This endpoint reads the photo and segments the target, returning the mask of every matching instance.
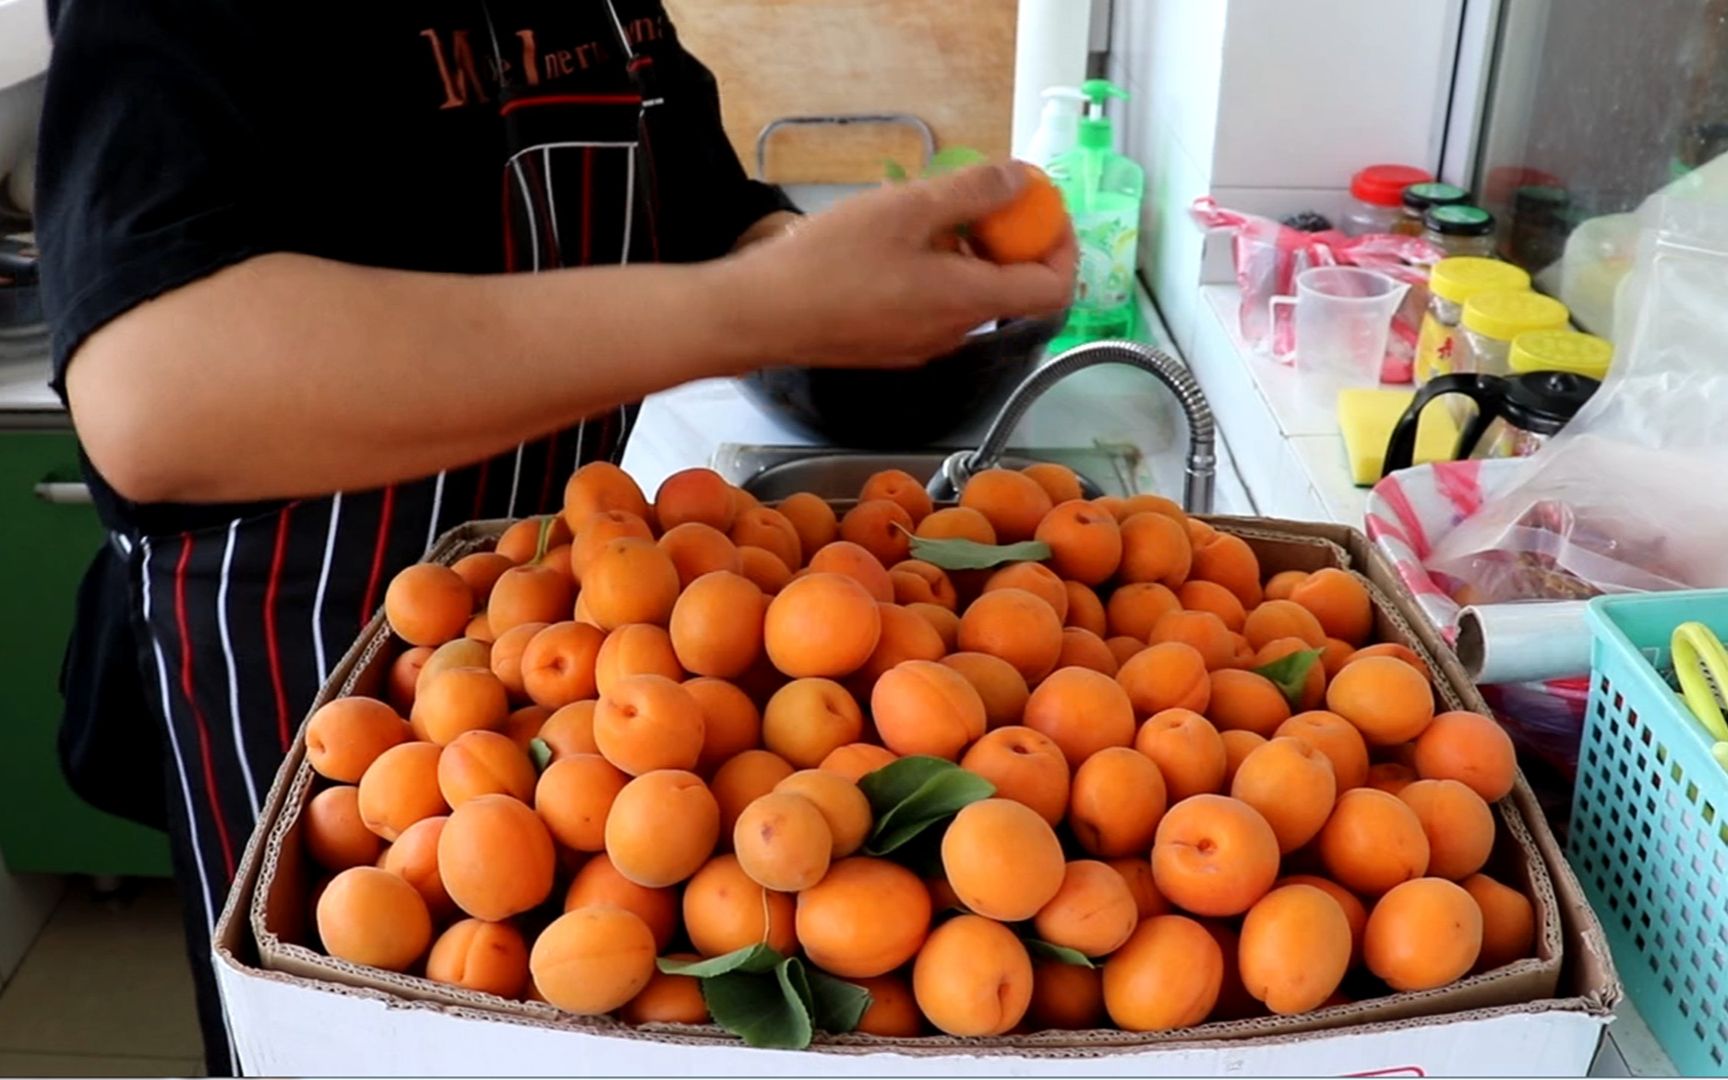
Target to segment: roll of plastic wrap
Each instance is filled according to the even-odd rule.
[[[1018,11],[1011,152],[1015,158],[1029,159],[1043,106],[1042,91],[1053,86],[1078,86],[1087,76],[1092,5],[1084,0],[1020,0]]]
[[[1591,669],[1591,634],[1585,618],[1586,601],[1557,601],[1499,604],[1466,607],[1460,612],[1455,649],[1465,670],[1476,683],[1493,685],[1587,676]]]

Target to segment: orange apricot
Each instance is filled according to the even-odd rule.
[[[1346,570],[1327,568],[1312,573],[1291,588],[1289,600],[1311,611],[1324,629],[1324,635],[1360,645],[1368,640],[1373,631],[1374,615],[1371,599],[1365,585]]]
[[[1343,793],[1318,837],[1317,852],[1330,877],[1353,892],[1369,896],[1380,896],[1401,883],[1426,875],[1431,849],[1420,819],[1408,805],[1395,796],[1370,788],[1356,788]]]
[[[863,777],[897,760],[897,755],[883,747],[861,742],[837,747],[821,760],[818,768],[843,777],[855,783]]]
[[[877,499],[858,503],[840,519],[840,534],[842,539],[860,546],[869,552],[884,566],[890,566],[906,559],[909,553],[910,535],[915,524],[912,516],[899,503],[886,499]]]
[[[704,721],[701,706],[680,684],[658,675],[637,675],[622,679],[601,698],[594,716],[594,739],[602,755],[624,772],[636,777],[657,770],[689,770],[699,761],[704,741]]]
[[[1093,589],[1076,581],[1069,580],[1062,582],[1068,598],[1067,615],[1064,620],[1064,626],[1086,630],[1102,639],[1109,633],[1107,617],[1103,601]]]
[[[1279,871],[1279,846],[1277,836],[1264,818],[1244,802],[1218,795],[1200,794],[1172,805],[1159,825],[1152,853],[1152,866],[1159,891],[1177,906],[1200,915],[1227,916],[1244,913],[1269,890]]]
[[[1072,667],[1059,670],[1048,676],[1030,695],[1023,716],[1023,725],[1047,736],[1061,748],[1071,767],[1077,768],[1095,753],[1106,748],[1132,746],[1135,734],[1135,712],[1126,691],[1111,676],[1086,668]]]
[[[1247,617],[1244,607],[1232,592],[1220,585],[1208,581],[1193,580],[1183,583],[1176,591],[1177,598],[1183,609],[1208,612],[1217,616],[1231,632],[1241,633]]]
[[[933,506],[931,497],[923,486],[910,474],[898,469],[889,469],[877,472],[868,478],[858,494],[859,503],[884,499],[896,503],[905,510],[915,524],[932,512]]]
[[[687,589],[692,582],[709,573],[724,572],[736,575],[742,571],[742,558],[736,545],[721,531],[711,526],[697,522],[686,522],[669,530],[659,539],[658,544],[672,562],[682,587]]]
[[[964,807],[949,825],[941,843],[942,864],[948,882],[967,909],[990,918],[1011,922],[1030,918],[1054,896],[1061,886],[1065,863],[1060,843],[1046,819],[1022,803],[999,797],[976,802]]]
[[[639,1026],[651,1024],[676,1024],[697,1025],[709,1023],[709,1010],[701,989],[701,980],[693,976],[670,974],[656,970],[645,987],[618,1011],[619,1019],[625,1023]],[[667,959],[686,961],[700,959],[695,954],[670,954]]]
[[[679,902],[677,890],[669,888],[647,888],[625,878],[615,867],[606,853],[600,852],[584,863],[571,879],[564,896],[562,910],[567,912],[590,906],[615,906],[636,914],[650,930],[654,938],[657,951],[665,949],[676,935],[679,925]]]
[[[913,990],[919,1008],[933,1025],[949,1035],[964,1037],[1001,1035],[1019,1024],[1029,1006],[1033,988],[1033,968],[1025,946],[1006,926],[977,915],[963,914],[944,923],[931,933],[921,948],[913,968]]]
[[[1224,669],[1210,672],[1211,689],[1207,715],[1220,730],[1249,730],[1270,738],[1291,715],[1289,703],[1280,689],[1268,679],[1253,672],[1236,669]]]
[[[1040,462],[1028,466],[1021,470],[1023,474],[1037,482],[1057,505],[1083,498],[1084,492],[1078,474],[1066,466],[1049,462]]]
[[[386,695],[392,707],[396,709],[399,715],[406,715],[411,711],[420,674],[435,651],[432,647],[420,646],[405,650],[392,662],[386,677]]]
[[[1322,649],[1321,663],[1328,681],[1336,677],[1337,673],[1354,657],[1356,650],[1348,643],[1335,638],[1328,637]]]
[[[719,474],[710,469],[697,467],[682,470],[666,477],[657,491],[653,508],[655,517],[661,529],[669,532],[686,523],[700,523],[721,531],[731,528],[737,510],[730,486]]]
[[[411,645],[437,646],[461,636],[473,612],[475,600],[467,581],[448,566],[427,563],[408,566],[395,575],[387,588],[384,601],[384,612],[393,632]]]
[[[418,893],[400,877],[374,866],[357,866],[342,871],[329,881],[315,905],[318,934],[325,950],[330,956],[360,965],[394,971],[407,971],[426,951],[431,941],[432,923],[425,904]]]
[[[531,638],[522,652],[518,667],[525,692],[534,703],[552,709],[595,697],[597,691],[596,676],[597,659],[607,635],[592,626],[572,621],[548,625]]]
[[[1404,787],[1396,795],[1414,811],[1428,839],[1431,857],[1426,871],[1429,876],[1459,881],[1481,870],[1492,853],[1496,832],[1493,813],[1482,797],[1461,782],[1452,780],[1419,780]]]
[[[922,881],[908,869],[886,860],[854,856],[834,863],[821,882],[797,895],[795,934],[811,963],[840,978],[867,978],[887,974],[911,960],[925,942],[931,919],[930,896]]]
[[[1346,665],[1328,685],[1326,696],[1327,707],[1357,727],[1371,746],[1391,746],[1417,739],[1434,718],[1434,698],[1429,682],[1409,666],[1391,657],[1369,657]]]
[[[1350,966],[1354,967],[1360,962],[1364,935],[1368,916],[1368,909],[1356,895],[1330,879],[1316,875],[1293,874],[1280,878],[1275,884],[1276,889],[1291,885],[1307,885],[1320,890],[1332,898],[1344,914],[1351,933],[1352,943]]]
[[[409,738],[409,729],[398,713],[384,702],[361,696],[335,698],[319,707],[307,721],[304,735],[308,762],[321,776],[344,783],[357,783],[370,765],[383,753]]]
[[[1037,526],[1034,537],[1051,548],[1051,567],[1064,578],[1089,586],[1101,585],[1115,575],[1123,560],[1123,536],[1121,527],[1107,511],[1085,501],[1075,499],[1062,502],[1049,511]]]
[[[553,761],[540,776],[534,790],[534,807],[555,840],[565,847],[578,852],[599,852],[605,847],[605,826],[613,804],[631,777],[597,754],[576,754]]]
[[[1134,742],[1135,749],[1156,763],[1165,782],[1169,801],[1175,803],[1199,794],[1219,792],[1222,788],[1227,765],[1223,742],[1217,729],[1201,715],[1188,709],[1174,708],[1155,713],[1140,726]]]
[[[714,773],[710,788],[719,810],[718,836],[721,843],[729,845],[737,819],[746,807],[757,798],[772,791],[777,784],[791,775],[796,770],[786,760],[767,750],[747,750],[722,764]]]
[[[1224,957],[1218,942],[1198,921],[1179,915],[1160,915],[1141,921],[1126,943],[1105,962],[1102,979],[1105,1007],[1115,1025],[1127,1031],[1163,1031],[1200,1024],[1211,1013],[1219,997],[1224,977]]]
[[[587,610],[600,628],[610,631],[627,624],[641,623],[666,626],[680,592],[680,579],[677,569],[666,551],[652,542],[634,537],[611,540],[594,556],[583,572],[583,600]]]
[[[1113,747],[1097,751],[1080,764],[1073,774],[1067,824],[1082,848],[1096,857],[1118,857],[1149,852],[1168,803],[1165,785],[1159,769],[1149,758],[1128,747]]]
[[[1250,662],[1250,667],[1255,670],[1266,667],[1297,653],[1308,651],[1315,648],[1300,638],[1290,637],[1269,641],[1257,651]],[[1302,685],[1297,707],[1303,710],[1312,710],[1320,707],[1324,700],[1326,678],[1321,657],[1317,655],[1312,658]]]
[[[1062,647],[1061,621],[1047,601],[1023,589],[1003,588],[982,595],[968,607],[962,617],[959,640],[962,651],[985,653],[1006,660],[1030,683],[1043,678],[1054,669]]]
[[[1193,557],[1192,543],[1182,523],[1160,513],[1136,513],[1121,522],[1122,556],[1118,577],[1125,582],[1157,582],[1173,589],[1182,585],[1190,575]]]
[[[1152,582],[1140,582],[1121,586],[1113,591],[1106,605],[1107,629],[1112,636],[1125,636],[1148,642],[1155,627],[1164,616],[1181,610],[1180,604],[1173,592],[1164,585]]]
[[[451,568],[469,587],[473,600],[473,609],[484,610],[491,591],[498,578],[516,564],[506,556],[495,552],[475,552],[465,556],[451,564]]]
[[[1282,854],[1289,854],[1309,842],[1326,823],[1336,800],[1336,781],[1329,758],[1306,741],[1292,737],[1276,737],[1246,756],[1232,782],[1230,795],[1252,807],[1273,827]]]
[[[625,1005],[648,985],[655,972],[656,953],[652,933],[637,915],[616,906],[583,907],[557,917],[535,940],[530,955],[530,968],[534,986],[547,1002],[560,1009],[581,1015],[602,1015]]]
[[[1068,595],[1066,587],[1060,578],[1046,566],[1032,562],[1019,562],[1004,566],[990,575],[983,586],[986,593],[1003,589],[1022,589],[1042,599],[1050,605],[1060,623],[1066,620],[1068,605]]]
[[[563,518],[571,532],[579,532],[582,524],[593,514],[614,510],[624,511],[646,521],[651,513],[648,501],[632,478],[620,468],[608,462],[596,461],[585,464],[572,475],[565,488]]]
[[[1290,884],[1273,889],[1248,911],[1242,926],[1237,953],[1241,976],[1248,993],[1278,1015],[1302,1014],[1321,1006],[1340,984],[1349,967],[1352,948],[1352,931],[1342,909],[1328,894],[1307,884]]]
[[[765,649],[778,670],[792,677],[838,677],[853,673],[868,661],[880,640],[882,628],[877,601],[854,579],[835,573],[813,573],[789,583],[768,605],[764,633]]]
[[[817,678],[794,680],[774,693],[763,712],[762,737],[764,746],[795,768],[814,768],[836,748],[859,740],[863,730],[863,715],[858,703],[844,687],[830,680]]]
[[[936,661],[946,654],[947,649],[940,635],[929,622],[907,608],[892,604],[878,604],[881,632],[877,646],[866,662],[854,675],[851,681],[859,697],[864,697],[884,673],[908,661]]]
[[[357,787],[345,784],[328,788],[309,800],[305,812],[305,843],[307,852],[318,865],[329,871],[338,873],[351,867],[375,864],[384,848],[379,836],[369,829],[360,815]]]
[[[1326,635],[1319,622],[1307,609],[1291,601],[1267,600],[1248,613],[1242,630],[1252,648],[1258,651],[1274,640],[1286,638],[1299,638],[1312,648],[1324,646]]]
[[[1426,662],[1407,646],[1393,642],[1384,642],[1355,649],[1343,660],[1344,665],[1368,656],[1388,656],[1402,661],[1414,668],[1426,679],[1431,678],[1431,671]]]
[[[1394,795],[1399,795],[1406,787],[1420,779],[1415,771],[1410,767],[1398,762],[1384,762],[1370,766],[1364,785]]]
[[[1218,617],[1208,612],[1178,610],[1161,615],[1153,627],[1148,638],[1150,645],[1178,642],[1190,645],[1203,656],[1208,672],[1230,667],[1235,655],[1235,644],[1232,634]]]
[[[720,828],[720,809],[715,797],[695,774],[680,770],[657,770],[634,778],[618,793],[605,822],[605,847],[618,871],[630,880],[647,887],[665,887],[686,880],[706,862],[716,846]]]
[[[764,598],[759,586],[739,574],[722,571],[706,574],[690,583],[676,602],[670,619],[670,638],[681,667],[695,674],[734,679],[749,670],[762,650]]]
[[[1144,856],[1109,859],[1107,863],[1120,874],[1128,886],[1137,906],[1138,915],[1141,920],[1154,916],[1169,913],[1174,909],[1158,890],[1149,858]]]
[[[704,956],[717,956],[764,942],[783,955],[793,955],[798,943],[794,933],[795,908],[792,896],[763,888],[745,873],[735,855],[714,856],[691,877],[682,894],[683,923],[692,945]]]
[[[1226,791],[1233,782],[1243,761],[1254,751],[1268,742],[1267,738],[1254,732],[1236,729],[1218,732],[1224,747],[1226,764],[1223,784]]]
[[[810,493],[796,493],[778,503],[776,508],[792,525],[800,541],[800,550],[808,557],[837,540],[839,533],[838,517],[828,502]]]
[[[816,551],[809,560],[808,569],[810,573],[837,573],[854,579],[864,586],[878,602],[894,602],[898,593],[889,572],[875,555],[858,544],[844,540],[837,540]]]
[[[1535,946],[1535,919],[1533,905],[1522,893],[1478,872],[1466,878],[1459,883],[1477,904],[1482,914],[1483,924],[1482,949],[1472,970],[1479,971],[1493,970],[1533,955]]]
[[[504,685],[512,700],[526,700],[528,696],[521,668],[522,658],[528,645],[538,633],[551,624],[540,622],[518,624],[497,637],[492,646],[488,660],[488,666]]]
[[[1292,590],[1310,575],[1305,571],[1290,570],[1276,573],[1265,583],[1264,596],[1266,600],[1288,600]]]
[[[446,891],[461,909],[473,917],[498,922],[540,905],[551,893],[556,860],[552,839],[541,819],[523,803],[506,795],[480,795],[453,809],[438,839],[438,868]]]
[[[447,804],[453,808],[481,794],[502,794],[526,802],[532,798],[537,780],[534,766],[523,749],[506,736],[493,731],[471,731],[460,736],[444,747],[439,757],[437,772],[439,788]]]
[[[966,484],[959,499],[960,507],[979,511],[989,522],[1000,543],[1014,543],[1032,539],[1039,524],[1054,507],[1050,496],[1036,481],[1022,473],[1004,469],[989,469],[976,474]]]
[[[557,710],[541,725],[537,737],[548,746],[553,761],[577,754],[599,754],[598,747],[593,738],[593,720],[598,701],[585,701],[574,703]]]
[[[595,684],[599,695],[605,695],[627,678],[642,675],[655,675],[675,681],[682,681],[686,674],[678,658],[668,630],[659,626],[647,624],[631,624],[617,628],[607,635],[595,659]]]
[[[754,702],[741,690],[723,679],[705,677],[688,680],[681,685],[696,702],[703,715],[703,743],[696,767],[698,774],[709,775],[723,763],[739,753],[757,746],[760,742],[761,716]]]
[[[1369,770],[1369,756],[1367,746],[1360,732],[1340,715],[1322,710],[1313,710],[1296,714],[1278,726],[1272,737],[1296,737],[1308,742],[1331,760],[1339,793],[1361,786],[1367,781]]]
[[[525,565],[512,568],[498,578],[488,599],[487,614],[489,628],[496,639],[515,627],[527,623],[554,623],[570,618],[574,611],[574,590],[569,578],[550,567],[538,565]]]
[[[1226,533],[1217,532],[1194,547],[1190,577],[1219,584],[1231,591],[1247,610],[1261,603],[1262,594],[1259,562],[1251,547],[1239,537]]]
[[[981,696],[964,675],[954,669],[929,660],[908,660],[883,673],[871,693],[871,710],[880,739],[889,750],[901,756],[926,755],[956,760],[967,746],[986,732],[986,712]]]
[[[1059,746],[1046,735],[1026,727],[1006,726],[991,730],[969,748],[960,762],[961,766],[991,782],[998,797],[1017,801],[1031,808],[1053,826],[1059,824],[1067,812],[1070,792],[1070,767]]]
[[[444,814],[448,808],[439,790],[436,773],[442,748],[431,743],[407,742],[387,750],[377,758],[362,777],[358,787],[358,809],[367,827],[386,841],[394,842],[407,828],[419,820]]]
[[[952,612],[957,611],[958,601],[955,586],[946,571],[922,560],[908,559],[895,564],[889,572],[894,602],[906,605],[921,603],[933,604]]]
[[[438,871],[437,844],[448,817],[442,815],[419,820],[402,832],[395,842],[384,849],[381,867],[405,880],[421,895],[434,922],[441,924],[455,914],[456,907],[444,887]]]
[[[868,991],[871,999],[855,1030],[859,1033],[883,1037],[916,1037],[923,1032],[924,1018],[918,1008],[910,986],[904,979],[896,975],[885,975],[872,978],[851,980]]]
[[[765,888],[783,892],[797,892],[815,885],[826,874],[832,858],[833,836],[825,817],[814,803],[799,794],[775,791],[754,800],[740,813],[733,831],[733,850],[747,876]]]
[[[426,976],[430,980],[511,999],[519,997],[529,978],[527,944],[520,930],[508,923],[495,923],[469,918],[453,924],[435,942],[427,959]]]
[[[1440,878],[1422,877],[1398,885],[1381,897],[1370,912],[1364,939],[1364,961],[1371,972],[1395,990],[1406,992],[1434,989],[1452,983],[1469,972],[1479,958],[1483,940],[1483,912],[1469,892],[1454,883]]]
[[[1171,641],[1146,647],[1123,663],[1116,676],[1138,714],[1148,716],[1170,709],[1183,709],[1203,713],[1210,703],[1212,689],[1205,658],[1198,650],[1185,642]]]
[[[1118,666],[1115,656],[1101,638],[1089,631],[1073,627],[1064,627],[1063,632],[1063,646],[1058,658],[1057,668],[1082,667],[1113,677],[1118,673]]]
[[[1021,722],[1030,693],[1025,679],[1014,666],[1002,658],[979,652],[955,652],[941,659],[940,663],[959,672],[971,683],[985,705],[987,728],[993,729]]]
[[[931,603],[915,602],[905,605],[905,609],[921,618],[935,630],[943,646],[943,655],[958,649],[958,641],[960,618],[953,610]]]
[[[998,541],[997,534],[989,519],[975,509],[963,506],[938,509],[919,522],[915,530],[915,536],[928,539],[963,539],[986,545],[995,545]]]
[[[581,582],[587,566],[611,540],[630,538],[652,541],[654,532],[642,517],[630,512],[614,510],[597,513],[584,520],[577,528],[570,552],[570,563],[572,578],[575,582]]]
[[[740,545],[739,552],[742,575],[750,579],[767,595],[777,595],[792,579],[792,572],[777,555],[763,548],[747,545]]]
[[[1415,741],[1414,770],[1423,779],[1455,780],[1465,784],[1485,800],[1493,803],[1509,794],[1516,782],[1517,766],[1513,744],[1505,730],[1492,718],[1469,712],[1453,711],[1439,714]]]
[[[818,768],[801,770],[775,784],[774,793],[799,795],[814,805],[824,818],[831,836],[830,855],[833,859],[845,858],[862,846],[873,825],[872,811],[868,800],[854,782],[834,772]]]

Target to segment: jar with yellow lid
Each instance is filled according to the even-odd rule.
[[[1430,272],[1427,307],[1422,320],[1414,364],[1414,377],[1418,384],[1456,370],[1455,355],[1463,344],[1459,337],[1463,306],[1472,296],[1482,292],[1505,290],[1529,290],[1530,278],[1527,272],[1515,265],[1486,257],[1463,256],[1439,260]]]
[[[1563,303],[1551,297],[1527,289],[1477,292],[1464,303],[1461,324],[1468,355],[1461,355],[1456,370],[1504,376],[1510,373],[1510,355],[1513,341],[1526,332],[1569,329],[1569,311]]]
[[[1601,382],[1605,378],[1613,356],[1613,345],[1605,339],[1589,334],[1568,329],[1531,331],[1521,334],[1513,340],[1508,361],[1510,369],[1515,374],[1549,371],[1570,372]]]

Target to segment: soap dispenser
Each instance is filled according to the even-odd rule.
[[[1087,115],[1079,122],[1076,148],[1052,161],[1047,171],[1062,193],[1074,223],[1080,257],[1076,293],[1065,335],[1082,341],[1132,337],[1137,323],[1136,275],[1140,217],[1145,185],[1144,169],[1130,158],[1115,151],[1112,122],[1105,114],[1105,105],[1110,98],[1126,99],[1127,93],[1106,80],[1088,80],[1081,89],[1088,102]]]
[[[1042,95],[1044,104],[1039,125],[1029,149],[1029,161],[1041,168],[1048,168],[1053,161],[1074,149],[1077,145],[1082,106],[1088,99],[1078,88],[1057,86],[1046,89]]]

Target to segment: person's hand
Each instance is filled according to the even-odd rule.
[[[957,229],[1010,202],[1025,182],[1024,166],[1008,164],[968,168],[928,181],[885,186],[798,222],[788,234],[756,244],[719,266],[728,279],[729,316],[757,347],[757,363],[842,367],[907,367],[954,350],[980,325],[999,318],[1049,315],[1071,302],[1077,256],[1072,230],[1042,262],[1000,266],[958,249],[953,241]]]

